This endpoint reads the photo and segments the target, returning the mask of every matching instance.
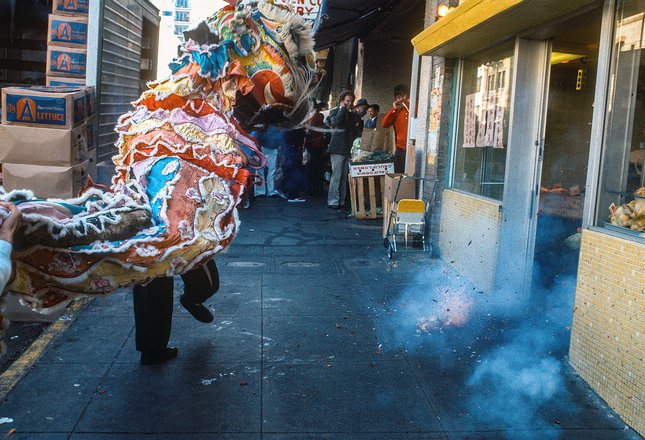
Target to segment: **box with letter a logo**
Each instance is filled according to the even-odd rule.
[[[85,48],[87,44],[88,30],[87,17],[62,16],[53,14],[49,16],[49,21],[48,44],[71,47]]]
[[[51,76],[85,77],[86,72],[86,66],[87,62],[86,49],[49,45],[47,51],[47,68],[46,75]]]
[[[70,86],[74,87],[83,86],[87,83],[85,78],[58,77],[52,76],[46,76],[46,86],[56,86],[54,87],[63,86]]]
[[[54,0],[52,10],[53,14],[72,15],[72,16],[87,15],[89,11],[89,0]]]
[[[8,87],[2,89],[2,124],[26,125],[42,127],[70,129],[84,123],[87,117],[87,99],[85,88],[73,87],[49,87],[36,86],[32,87]]]

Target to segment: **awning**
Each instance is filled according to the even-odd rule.
[[[339,44],[353,37],[366,38],[382,22],[392,14],[399,14],[408,11],[421,0],[323,0],[320,12],[320,23],[315,36],[316,43],[315,48],[319,50]]]
[[[436,55],[452,58],[463,57],[516,34],[553,21],[561,17],[565,17],[579,10],[602,4],[596,0],[464,0],[460,5],[412,39],[412,43],[419,54],[426,55]]]

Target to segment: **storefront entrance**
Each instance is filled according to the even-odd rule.
[[[577,269],[585,192],[591,132],[602,10],[598,8],[556,27],[561,31],[551,36],[550,70],[543,142],[539,150],[537,177],[539,182],[536,224],[533,276],[533,285],[549,287],[562,277],[575,276]]]

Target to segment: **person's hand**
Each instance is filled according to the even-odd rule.
[[[398,109],[402,107],[403,103],[403,101],[402,99],[398,99],[393,102],[393,107],[394,109]]]
[[[15,232],[20,224],[21,218],[21,212],[13,204],[0,202],[0,208],[4,208],[3,211],[8,211],[8,214],[2,219],[2,223],[0,225],[0,240],[4,240],[12,244]]]

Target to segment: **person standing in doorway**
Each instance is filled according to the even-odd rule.
[[[398,84],[394,89],[394,95],[395,99],[389,112],[383,118],[381,123],[383,128],[393,127],[395,135],[395,144],[394,163],[395,173],[405,173],[405,165],[407,141],[407,136],[409,112],[409,88],[403,84]]]
[[[383,152],[387,150],[386,146],[388,139],[387,135],[388,131],[381,126],[379,118],[380,106],[377,104],[371,104],[368,108],[361,140],[361,150],[366,153]]]
[[[367,113],[369,106],[368,102],[365,98],[361,98],[356,101],[354,108],[355,116],[355,133],[356,137],[360,136],[364,127],[364,119]]]
[[[265,129],[259,129],[250,133],[258,142],[262,152],[266,158],[267,163],[265,168],[259,171],[263,179],[262,183],[254,188],[255,197],[268,197],[277,198],[282,197],[276,188],[275,181],[276,172],[278,165],[278,159],[280,148],[286,147],[286,132],[270,126]]]
[[[354,93],[349,90],[344,90],[339,96],[339,105],[330,111],[327,121],[329,126],[333,129],[328,149],[330,156],[332,171],[328,194],[328,207],[335,209],[339,209],[345,205],[347,182],[349,170],[349,162],[352,144],[355,138],[356,124],[356,115],[352,110],[355,97]]]
[[[306,164],[307,174],[311,184],[313,194],[322,194],[324,179],[324,163],[327,144],[323,130],[327,128],[324,123],[324,117],[321,111],[324,106],[322,104],[314,102],[313,105],[314,110],[306,125],[308,126],[304,143],[305,148],[308,152],[310,156],[308,163]]]

